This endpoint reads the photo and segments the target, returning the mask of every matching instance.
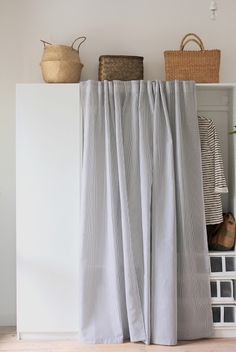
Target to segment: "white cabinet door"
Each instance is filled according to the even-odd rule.
[[[47,332],[76,332],[78,328],[78,264],[80,169],[81,153],[81,129],[79,97],[79,86],[75,84],[59,85],[33,84],[17,85],[16,148],[16,178],[17,200],[16,208],[17,216],[17,325],[19,333]]]

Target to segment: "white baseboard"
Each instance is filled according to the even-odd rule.
[[[47,333],[49,332],[43,333],[44,332],[37,333],[21,332],[17,332],[17,336],[18,340],[46,341],[50,341],[55,340],[53,341],[72,340],[79,340],[79,336],[78,332],[74,332],[52,333]],[[236,328],[234,327],[214,327],[213,332],[212,338],[236,338]]]
[[[213,330],[213,334],[212,338],[236,338],[236,330],[235,326],[231,327],[214,327]]]
[[[50,341],[55,340],[53,341],[72,340],[78,340],[79,335],[78,332],[71,332],[51,333],[45,332],[47,333],[42,332],[38,333],[34,332],[35,333],[23,332],[17,332],[17,336],[18,340],[27,340]]]

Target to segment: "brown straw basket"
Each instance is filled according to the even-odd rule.
[[[143,57],[137,56],[113,55],[104,55],[99,57],[99,69],[98,80],[123,80],[125,81],[130,80],[143,80]]]
[[[80,37],[75,39],[71,46],[59,45],[54,45],[45,41],[41,40],[44,45],[44,50],[41,63],[42,74],[45,82],[52,83],[75,83],[80,81],[80,77],[83,66],[80,61],[79,50],[80,46],[86,39],[86,37]],[[76,50],[74,47],[74,43],[80,39],[80,42]]]
[[[182,40],[180,46],[180,50],[176,51],[165,51],[164,54],[165,62],[166,80],[193,80],[199,83],[219,83],[220,51],[216,49],[212,50],[205,50],[202,40],[194,33],[188,33]],[[201,51],[185,51],[184,48],[190,42],[195,42],[199,47]]]

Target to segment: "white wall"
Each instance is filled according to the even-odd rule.
[[[15,82],[42,82],[39,64],[43,48],[39,38],[55,43],[70,44],[78,35],[87,35],[87,41],[81,48],[81,59],[84,64],[81,80],[97,78],[98,57],[102,54],[121,54],[140,55],[144,56],[145,79],[164,79],[164,73],[163,50],[168,49],[177,49],[181,38],[188,32],[196,32],[204,41],[206,48],[220,48],[222,51],[221,82],[236,82],[236,47],[235,43],[236,23],[235,19],[236,7],[236,0],[218,0],[219,10],[216,22],[210,20],[209,7],[210,0],[33,0],[0,0],[0,325],[14,325],[15,321],[15,102]]]

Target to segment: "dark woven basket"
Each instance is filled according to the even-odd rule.
[[[99,69],[98,80],[121,80],[125,81],[132,80],[143,80],[143,57],[137,56],[130,56],[120,55],[122,56],[114,55],[104,55],[99,57]]]

